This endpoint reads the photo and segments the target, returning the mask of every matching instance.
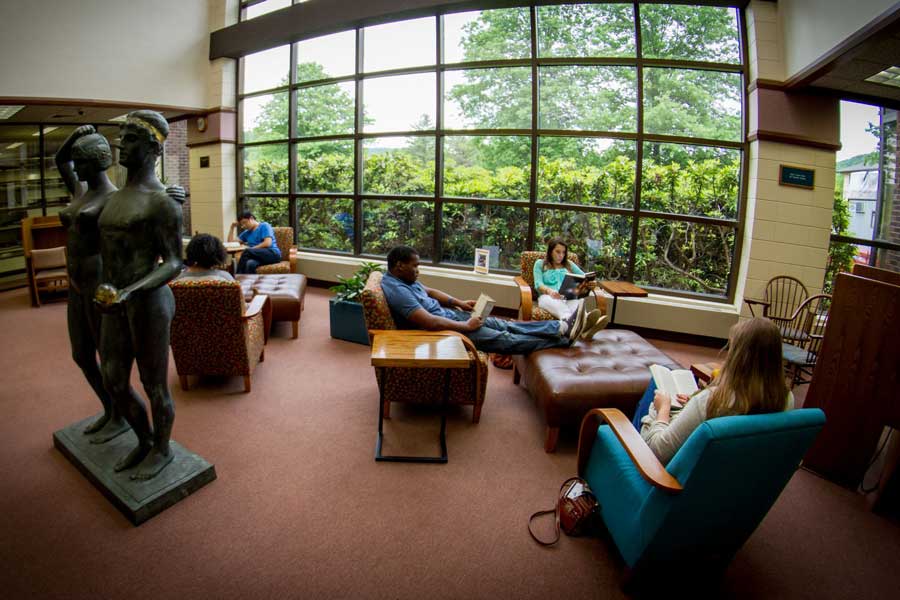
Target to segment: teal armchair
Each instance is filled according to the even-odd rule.
[[[648,566],[670,563],[680,571],[693,559],[709,558],[724,569],[765,516],[797,469],[805,453],[824,424],[826,415],[819,409],[802,409],[770,414],[719,417],[703,422],[665,467],[659,462],[626,416],[616,409],[594,409],[583,419],[578,450],[578,473],[588,481],[599,501],[603,520],[628,569],[628,583]]]

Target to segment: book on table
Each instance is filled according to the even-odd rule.
[[[242,247],[242,243],[237,241],[225,241],[227,242],[223,242],[223,246],[228,250],[236,250],[241,248]]]
[[[479,297],[472,312],[472,316],[481,318],[482,319],[486,319],[490,314],[495,304],[495,300],[482,292]]]
[[[583,298],[590,294],[590,289],[583,287],[579,290],[579,286],[585,283],[593,281],[597,278],[597,271],[591,271],[583,274],[567,273],[559,289],[559,293],[567,299],[572,299]]]
[[[650,366],[650,371],[657,388],[669,394],[672,406],[679,409],[682,405],[676,398],[676,394],[684,394],[690,396],[696,393],[699,389],[694,377],[690,370],[684,369],[671,370],[661,365],[655,364]]]

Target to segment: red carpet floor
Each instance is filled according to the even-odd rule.
[[[491,368],[481,424],[472,425],[470,407],[452,410],[448,422],[449,465],[376,464],[373,459],[377,418],[377,392],[367,348],[328,337],[327,290],[309,289],[299,340],[291,340],[289,324],[278,324],[253,379],[253,393],[243,394],[241,378],[203,380],[187,393],[179,388],[173,364],[168,375],[177,408],[173,438],[216,465],[218,480],[139,527],[133,527],[52,445],[52,432],[100,410],[68,351],[65,302],[30,309],[25,289],[1,293],[0,420],[0,592],[4,598],[423,598],[621,598],[622,562],[605,540],[565,538],[553,549],[540,548],[527,536],[526,521],[531,512],[552,505],[559,483],[575,472],[575,431],[563,432],[556,454],[544,454],[542,417],[524,389],[512,385],[511,372]],[[866,511],[862,498],[802,470],[729,568],[721,595],[742,598],[827,598],[892,597],[900,587],[900,526]],[[434,412],[394,405],[385,452],[435,452],[438,417]],[[663,342],[658,345],[682,363],[715,357],[716,350]]]

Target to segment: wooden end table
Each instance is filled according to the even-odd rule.
[[[623,281],[616,281],[608,280],[598,282],[601,288],[613,296],[613,304],[610,316],[609,325],[614,324],[617,301],[618,297],[647,297],[649,292],[629,282]]]
[[[230,259],[227,265],[227,269],[233,276],[236,271],[236,266],[241,254],[246,248],[246,246],[242,245],[238,247],[230,247],[226,246],[225,250],[228,255]]]
[[[713,379],[713,372],[721,368],[721,363],[717,362],[708,362],[706,363],[696,363],[690,365],[690,369],[695,378],[705,387]]]
[[[461,339],[456,336],[437,333],[401,331],[374,331],[370,363],[377,369],[381,369],[381,382],[378,407],[378,429],[375,456],[375,461],[430,463],[448,463],[446,440],[446,408],[449,398],[451,369],[469,368],[471,359]],[[395,456],[382,454],[384,397],[391,369],[396,367],[411,368],[436,368],[445,369],[443,396],[441,407],[441,424],[439,438],[442,453],[439,457]]]

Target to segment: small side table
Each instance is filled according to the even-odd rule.
[[[600,287],[613,296],[613,304],[610,316],[609,324],[613,324],[615,319],[616,307],[618,297],[647,297],[649,292],[629,282],[623,281],[616,281],[608,280],[599,282]]]
[[[234,275],[236,271],[236,264],[240,257],[240,255],[246,248],[246,246],[242,245],[238,247],[230,247],[226,246],[225,249],[230,259],[227,265],[226,265],[228,272]]]
[[[371,363],[376,369],[381,369],[381,382],[378,407],[378,429],[375,456],[375,461],[431,463],[446,463],[448,459],[446,441],[446,407],[449,399],[450,383],[450,369],[469,368],[471,359],[462,341],[453,335],[398,331],[375,331],[372,342]],[[439,438],[442,453],[439,457],[396,456],[382,455],[384,394],[391,369],[396,367],[413,368],[440,368],[445,370],[443,395],[441,407],[441,424]]]
[[[690,369],[695,378],[705,387],[712,379],[715,371],[721,368],[721,363],[715,362],[708,362],[706,363],[696,363],[690,365]]]

